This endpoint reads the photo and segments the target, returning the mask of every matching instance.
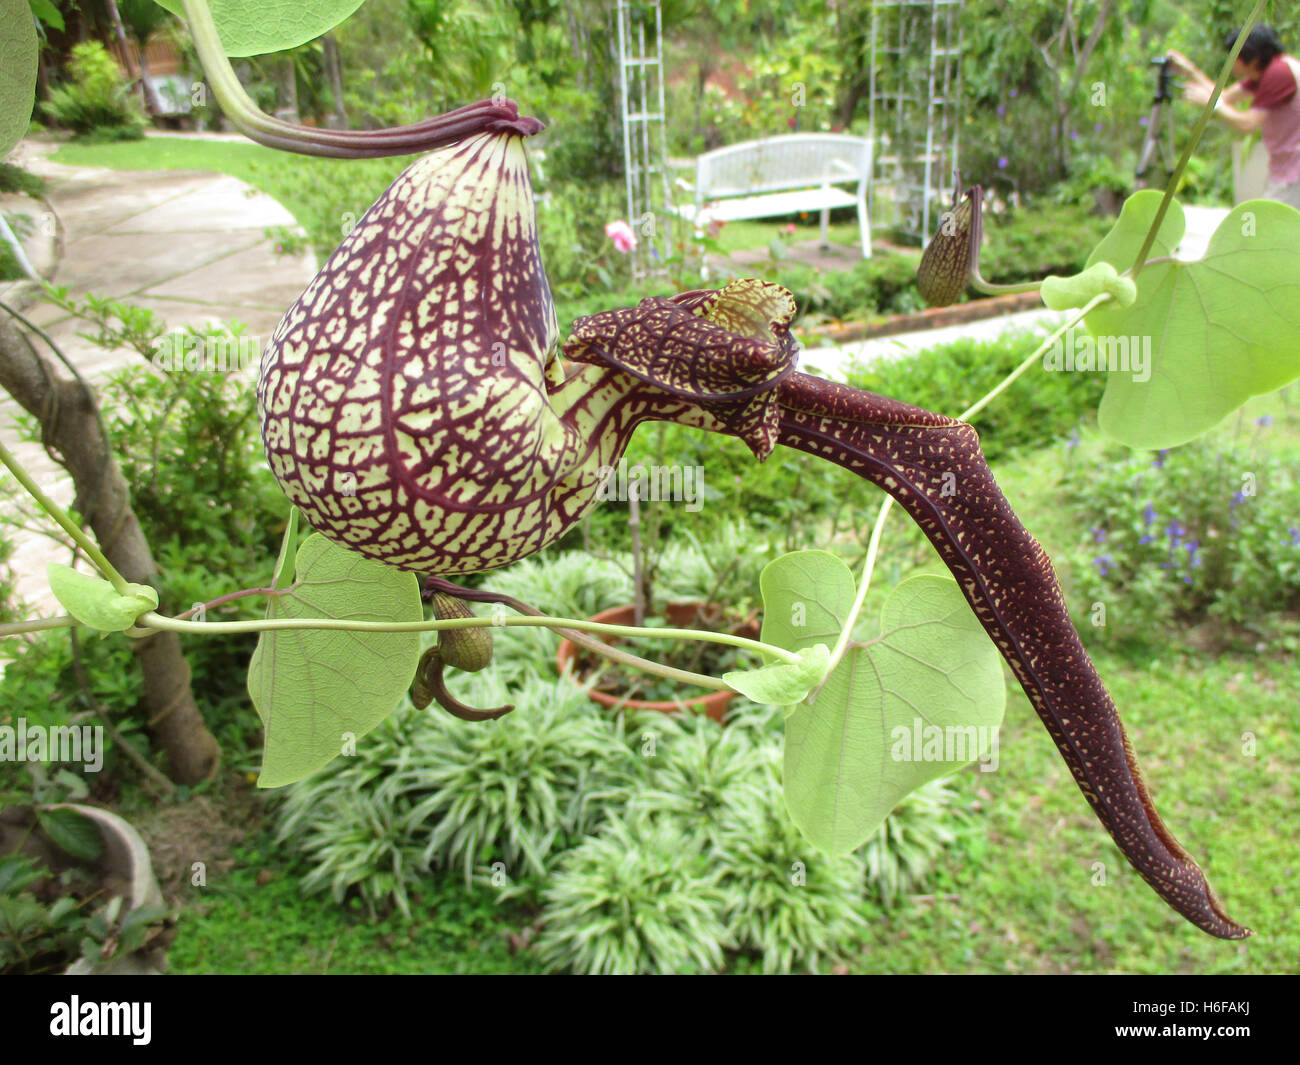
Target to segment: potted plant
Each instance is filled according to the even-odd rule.
[[[669,539],[665,528],[666,482],[687,496],[688,505],[696,504],[703,489],[702,468],[673,468],[678,477],[666,477],[666,425],[661,422],[656,433],[652,465],[638,463],[607,469],[607,500],[626,500],[630,566],[619,564],[633,584],[633,602],[602,611],[587,620],[598,623],[632,626],[663,624],[668,628],[724,632],[757,640],[760,628],[757,611],[745,605],[748,594],[733,602],[732,590],[740,557],[733,552],[725,564],[709,559],[712,586],[702,600],[660,602],[660,576]],[[608,708],[650,709],[672,714],[684,709],[701,711],[720,722],[736,693],[729,691],[692,692],[684,683],[614,666],[565,638],[557,649],[557,665],[562,675],[567,669],[597,703]],[[662,648],[644,644],[636,652],[652,660],[693,673],[718,676],[737,663],[734,649],[717,643],[665,641]],[[611,645],[621,642],[619,636],[598,637]]]
[[[146,844],[131,823],[105,809],[76,803],[13,805],[0,814],[0,892],[15,899],[4,911],[13,956],[3,960],[16,971],[50,971],[52,965],[70,975],[125,975],[162,973],[165,963],[165,951],[173,934],[164,900],[154,873]]]

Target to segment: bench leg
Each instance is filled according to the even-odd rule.
[[[829,246],[828,235],[829,207],[822,210],[820,218],[820,225],[821,247],[824,250]]]
[[[858,200],[858,216],[862,249],[864,260],[872,257],[870,223],[865,200]]]

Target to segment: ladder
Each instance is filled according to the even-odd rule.
[[[954,189],[957,162],[960,97],[961,10],[963,0],[874,0],[872,7],[871,52],[869,93],[871,128],[879,146],[875,171],[868,189],[869,217],[883,217],[875,202],[880,186],[890,189],[896,230],[926,243],[948,205],[943,196]]]
[[[659,0],[636,3],[618,0],[617,9],[620,92],[627,208],[627,221],[637,238],[637,248],[631,254],[633,278],[637,280],[663,271],[671,249],[669,178],[667,160],[662,44],[662,20]]]

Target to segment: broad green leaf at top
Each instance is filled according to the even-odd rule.
[[[929,781],[990,752],[1005,709],[1005,692],[1000,657],[951,578],[923,574],[903,582],[886,600],[877,637],[854,645],[816,693],[787,717],[784,768],[785,803],[803,837],[828,854],[846,854],[864,843],[905,795]],[[842,561],[824,551],[803,551],[783,556],[765,568],[761,580],[764,608],[762,640],[794,650],[835,642],[855,598],[854,577]]]
[[[37,74],[38,40],[35,22],[27,0],[0,0],[0,161],[17,144],[28,128],[33,107]]]
[[[1101,305],[1087,316],[1086,325],[1100,352],[1129,351],[1129,370],[1111,371],[1099,411],[1099,425],[1109,436],[1138,449],[1172,448],[1203,434],[1253,396],[1273,391],[1300,377],[1300,211],[1275,201],[1255,200],[1236,206],[1216,230],[1202,259],[1193,262],[1165,261],[1145,266],[1137,279],[1138,301],[1132,306]],[[1160,197],[1153,192],[1134,195],[1089,262],[1108,260],[1120,271],[1130,268]],[[1165,257],[1183,233],[1183,211],[1173,202],[1151,257]],[[1133,373],[1139,356],[1145,364]]]
[[[359,7],[364,0],[207,0],[225,52],[232,57],[249,56],[291,49],[321,36],[343,21]],[[184,18],[183,0],[156,0],[168,10]]]
[[[420,635],[416,632],[371,632],[306,629],[262,632],[249,667],[248,688],[266,733],[259,787],[276,787],[295,782],[318,770],[381,722],[395,707],[413,680],[420,653]],[[391,622],[419,622],[423,616],[417,576],[352,552],[315,533],[297,550],[293,582],[283,594],[270,598],[267,619],[307,618]]]

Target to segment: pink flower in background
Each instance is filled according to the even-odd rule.
[[[633,231],[627,222],[622,220],[616,220],[606,225],[605,232],[620,252],[627,253],[637,248],[637,239]]]
[[[782,227],[784,231],[788,234],[794,234],[796,231],[796,227],[794,223],[788,223]]]

